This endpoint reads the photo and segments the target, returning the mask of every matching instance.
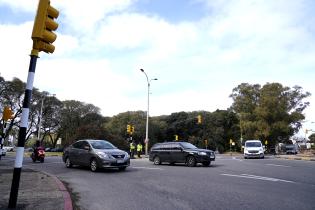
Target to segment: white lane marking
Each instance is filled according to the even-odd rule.
[[[271,164],[264,164],[266,165],[280,167],[293,167],[291,166],[285,165]]]
[[[295,183],[295,182],[287,180],[280,179],[268,177],[257,176],[255,175],[243,174],[239,175],[231,174],[220,174],[226,176],[238,177],[242,178],[255,179],[267,181],[279,182],[294,183]]]
[[[156,168],[142,167],[131,167],[137,169],[142,169],[155,170],[165,170],[161,168]]]

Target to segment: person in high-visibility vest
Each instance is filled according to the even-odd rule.
[[[135,145],[135,144],[136,143],[132,142],[130,144],[130,157],[133,158],[134,158],[135,148],[136,150]]]
[[[140,156],[142,152],[142,148],[143,148],[141,143],[139,142],[137,145],[137,150],[138,158],[141,158],[141,156]]]

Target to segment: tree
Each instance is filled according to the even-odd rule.
[[[91,104],[87,104],[79,101],[71,100],[67,100],[62,102],[63,106],[60,113],[61,114],[61,118],[60,127],[57,132],[57,135],[61,136],[63,140],[63,145],[68,145],[75,141],[78,137],[83,136],[84,136],[80,130],[83,127],[87,125],[83,123],[89,118],[89,115],[93,113],[98,114],[99,114],[100,110],[99,108]],[[80,131],[80,135],[78,135],[78,131]],[[97,123],[95,122],[90,122],[93,123]]]
[[[0,99],[1,105],[2,107],[6,106],[10,107],[10,108],[14,114],[12,118],[7,125],[7,131],[8,132],[4,133],[3,138],[6,139],[9,134],[13,132],[13,133],[17,133],[17,129],[19,125],[20,117],[20,116],[22,112],[22,104],[24,93],[25,87],[25,83],[24,83],[20,80],[16,78],[15,78],[11,81],[4,81],[4,79],[1,79],[1,84],[0,89],[1,87],[0,93],[1,91]]]
[[[50,143],[54,149],[58,140],[61,136],[58,132],[61,126],[61,112],[63,105],[61,101],[59,100],[54,96],[49,96],[49,93],[42,98],[43,102],[43,107],[42,114],[41,119],[42,117],[42,127],[41,125],[42,132],[42,136],[41,141],[43,142],[46,136],[48,136]]]
[[[240,119],[240,123],[245,137],[245,139],[254,139],[269,140],[270,144],[273,145],[277,142],[287,140],[301,128],[301,122],[305,117],[303,113],[302,113],[309,103],[304,101],[311,94],[308,92],[303,92],[302,88],[298,86],[294,86],[293,88],[285,87],[278,83],[267,83],[262,88],[259,84],[251,85],[246,83],[242,83],[238,87],[234,88],[231,96],[234,101],[231,107],[231,109],[237,113]]]

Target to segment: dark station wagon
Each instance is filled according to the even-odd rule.
[[[215,161],[215,155],[214,151],[210,150],[202,149],[198,148],[190,143],[186,142],[165,142],[163,143],[158,143],[153,146],[150,151],[149,158],[150,161],[157,165],[162,163],[167,162],[171,164],[178,163],[185,163],[187,166],[192,167],[196,165],[197,163],[201,163],[205,166],[209,166],[211,163],[211,161]]]

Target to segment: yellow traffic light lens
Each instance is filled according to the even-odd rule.
[[[52,18],[57,18],[59,15],[59,11],[56,9],[49,5],[47,9],[48,16]]]
[[[45,30],[43,33],[43,39],[47,42],[51,43],[55,41],[57,37],[57,35],[49,31]]]
[[[47,29],[52,30],[52,31],[57,29],[58,27],[58,23],[56,23],[53,19],[49,18],[47,18],[45,22],[46,28]]]

